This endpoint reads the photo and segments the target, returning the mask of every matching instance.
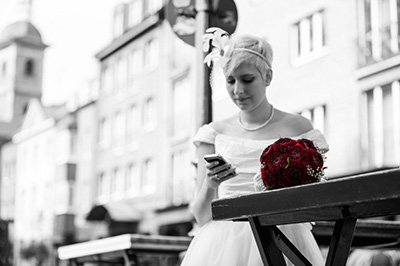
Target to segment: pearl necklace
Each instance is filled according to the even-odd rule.
[[[272,120],[274,113],[274,108],[271,104],[272,109],[270,117],[262,124],[256,127],[252,128],[247,127],[242,123],[240,115],[240,111],[238,114],[238,120],[239,124],[244,130],[249,131],[256,131],[264,127]]]

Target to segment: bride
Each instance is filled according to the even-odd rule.
[[[253,178],[259,170],[259,159],[263,149],[281,137],[300,138],[306,138],[312,140],[319,149],[327,151],[328,146],[323,135],[319,131],[314,129],[310,121],[302,116],[291,114],[277,109],[267,100],[266,89],[270,84],[273,76],[272,67],[272,49],[269,43],[263,39],[252,36],[243,36],[230,40],[225,32],[217,28],[210,28],[204,38],[208,42],[217,48],[205,59],[220,57],[218,64],[222,67],[226,82],[226,88],[231,99],[238,108],[239,112],[221,121],[215,121],[200,128],[193,142],[197,146],[198,162],[198,170],[196,184],[196,195],[191,207],[196,220],[200,227],[188,249],[181,265],[186,266],[234,266],[259,266],[263,265],[249,224],[244,222],[212,221],[211,201],[217,198],[237,196],[254,192]],[[323,265],[323,258],[316,242],[311,232],[311,226],[308,222],[303,224],[285,225],[279,227],[292,242],[306,257],[314,265]],[[219,166],[214,163],[208,163],[203,159],[206,154],[218,153],[223,156],[228,163]],[[285,258],[287,265],[292,265],[290,261]]]

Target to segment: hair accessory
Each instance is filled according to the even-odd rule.
[[[226,57],[224,61],[221,60],[230,48],[231,46],[231,42],[229,36],[227,32],[217,27],[212,27],[207,29],[205,34],[202,36],[203,44],[203,52],[209,52],[212,47],[212,51],[205,57],[203,62],[207,64],[208,67],[210,67],[212,62],[219,62],[222,66],[224,62],[228,60]],[[234,51],[243,51],[248,52],[255,55],[259,57],[266,63],[269,68],[271,68],[271,65],[267,58],[258,52],[251,49],[238,47],[236,48],[232,47]]]
[[[258,56],[263,59],[269,68],[271,68],[271,66],[267,59],[261,54],[253,50],[245,48],[234,48],[233,51],[245,51],[253,54]]]
[[[208,53],[211,47],[215,48],[204,58],[204,63],[206,63],[210,68],[212,60],[216,60],[219,59],[228,51],[230,42],[229,38],[229,34],[225,31],[219,28],[215,27],[212,27],[207,29],[205,34],[202,36],[203,44],[203,51]]]

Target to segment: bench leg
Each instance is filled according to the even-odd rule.
[[[278,247],[294,265],[299,266],[312,266],[312,265],[308,260],[293,244],[276,226],[271,226],[271,230],[274,232],[275,242]]]
[[[356,225],[357,219],[352,217],[336,221],[331,241],[326,263],[326,266],[345,266],[351,246],[352,241]]]
[[[286,264],[281,251],[280,251],[275,243],[274,238],[274,234],[272,230],[269,226],[261,226],[258,217],[249,217],[249,221],[261,256],[263,262],[265,266],[286,266]]]

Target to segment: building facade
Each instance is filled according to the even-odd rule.
[[[107,235],[113,235],[122,231],[111,229],[117,227],[126,227],[125,232],[154,234],[179,232],[186,235],[192,226],[192,217],[187,208],[192,196],[194,180],[194,166],[192,162],[194,151],[191,139],[195,131],[195,125],[192,116],[195,111],[195,87],[193,82],[194,48],[175,38],[165,17],[162,1],[130,1],[115,7],[114,40],[97,54],[101,70],[99,98],[96,103],[97,132],[95,150],[93,207],[88,216],[88,220],[100,222],[104,219],[103,211],[109,215],[111,220],[107,225],[110,229],[103,232]]]
[[[0,219],[14,221],[13,235],[16,254],[31,242],[43,241],[51,247],[127,233],[139,233],[157,235],[187,235],[192,228],[193,217],[190,213],[189,204],[193,197],[195,177],[195,148],[191,141],[196,131],[196,118],[195,49],[175,36],[165,16],[165,1],[130,0],[115,7],[114,39],[96,55],[100,68],[98,94],[72,109],[43,107],[40,102],[44,43],[31,23],[13,25],[19,30],[6,31],[6,36],[24,32],[18,38],[6,37],[0,43],[0,71],[1,191]],[[268,98],[277,108],[307,116],[324,133],[330,145],[326,173],[328,178],[400,166],[400,160],[400,33],[400,0],[362,0],[340,1],[309,0],[300,2],[294,1],[249,0],[236,2],[239,18],[236,34],[248,33],[264,37],[270,41],[274,49],[273,80],[267,91]],[[215,78],[213,89],[213,119],[220,119],[238,111],[225,91],[224,77]],[[23,265],[22,258],[16,256],[17,265]],[[56,262],[54,253],[49,265]]]
[[[288,111],[302,114],[311,119],[315,127],[324,133],[330,145],[327,161],[326,175],[333,177],[385,168],[400,166],[399,104],[399,81],[400,77],[399,44],[400,2],[395,0],[319,1],[279,1],[264,1],[236,1],[239,13],[239,21],[236,33],[241,34],[248,33],[264,37],[270,41],[274,50],[273,79],[267,90],[267,96],[276,107]],[[214,92],[216,100],[214,104],[215,116],[222,117],[226,115],[223,110],[234,110],[224,90]]]

